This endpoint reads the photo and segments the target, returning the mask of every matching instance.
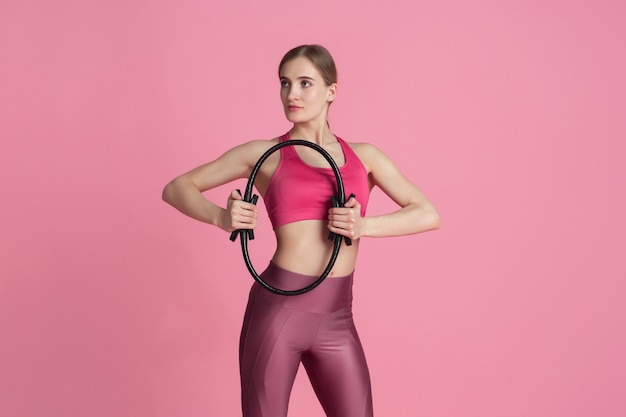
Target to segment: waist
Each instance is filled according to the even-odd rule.
[[[320,274],[326,267],[333,251],[334,243],[328,239],[329,232],[326,225],[328,221],[302,221],[283,226],[275,231],[276,243],[276,250],[272,258],[273,264],[289,271],[311,276]],[[354,271],[359,247],[359,240],[355,240],[351,246],[342,243],[338,256],[329,277],[345,277]]]
[[[339,277],[328,277],[314,289],[306,293],[294,296],[285,296],[272,293],[256,282],[253,285],[251,295],[262,301],[270,302],[274,304],[280,304],[284,307],[303,311],[316,312],[332,312],[344,308],[350,309],[352,305],[352,298],[353,272],[347,275]],[[259,276],[267,283],[274,287],[286,290],[296,290],[307,286],[318,279],[318,276],[306,275],[284,269],[270,261],[269,267]]]

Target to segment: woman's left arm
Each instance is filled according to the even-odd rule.
[[[381,237],[398,236],[419,233],[440,228],[440,217],[435,207],[418,188],[405,177],[391,159],[376,147],[368,144],[355,144],[353,148],[368,170],[373,186],[377,186],[400,207],[397,211],[379,216],[365,217],[360,217],[360,204],[353,197],[346,203],[344,208],[334,208],[329,211],[329,231],[355,239],[362,237]]]

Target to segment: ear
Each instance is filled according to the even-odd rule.
[[[332,83],[328,88],[327,101],[330,102],[334,101],[336,97],[337,91],[337,87],[338,89],[337,83]]]

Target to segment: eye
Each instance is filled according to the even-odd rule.
[[[304,80],[301,82],[301,86],[304,87],[310,87],[312,85],[310,81],[306,80]]]
[[[283,87],[287,87],[289,86],[289,82],[286,80],[280,80],[280,86]]]

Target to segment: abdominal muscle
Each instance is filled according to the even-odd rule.
[[[319,276],[326,269],[335,244],[328,237],[329,232],[326,226],[328,222],[317,220],[304,220],[281,226],[275,230],[277,241],[277,249],[272,259],[273,263],[284,269],[301,274],[313,276]],[[352,242],[352,246],[347,246],[343,241],[336,262],[327,277],[342,277],[348,275],[354,271],[359,244],[358,240]]]

